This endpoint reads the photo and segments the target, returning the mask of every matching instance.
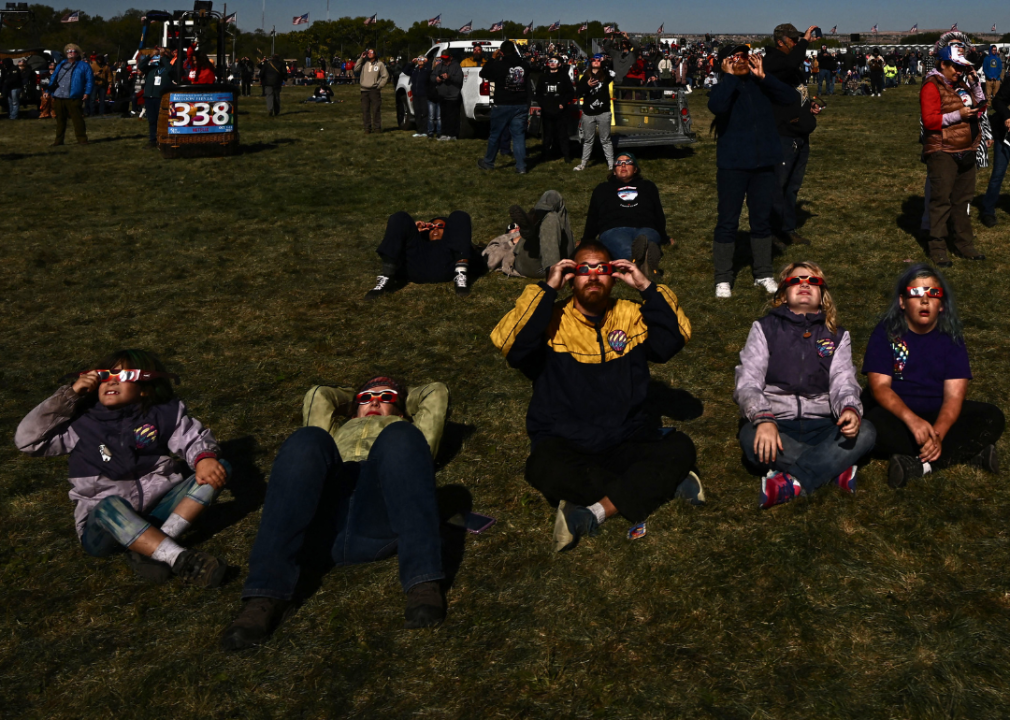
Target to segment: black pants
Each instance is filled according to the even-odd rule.
[[[160,111],[161,97],[152,97],[144,96],[144,103],[146,116],[149,126],[149,144],[153,145],[157,144],[157,128]]]
[[[251,80],[242,79],[241,84],[241,96],[247,96],[251,95]]]
[[[451,137],[458,137],[460,129],[461,97],[453,100],[443,99],[439,99],[440,112],[441,116],[443,135]]]
[[[384,237],[378,249],[378,254],[387,262],[395,264],[408,280],[415,283],[447,282],[453,280],[455,264],[462,260],[469,261],[472,253],[471,236],[471,217],[463,211],[454,211],[448,217],[443,237],[436,241],[429,240],[427,234],[418,231],[413,218],[407,212],[399,211],[389,217]]]
[[[993,404],[965,400],[957,421],[952,426],[943,440],[941,457],[930,465],[940,468],[969,461],[988,445],[995,444],[1002,434],[1005,426],[1005,417],[1001,410]],[[920,450],[919,445],[906,425],[898,418],[872,400],[867,404],[868,391],[864,393],[865,418],[873,423],[877,431],[875,455],[887,457],[893,454],[917,456]],[[919,414],[922,419],[932,424],[937,420],[938,412]]]
[[[427,97],[419,97],[415,96],[413,99],[413,106],[415,121],[416,133],[427,134],[428,128],[428,101]]]
[[[586,452],[566,440],[555,438],[541,440],[528,458],[526,465],[526,481],[541,493],[553,507],[563,500],[587,507],[607,496],[622,516],[632,523],[641,522],[662,505],[672,499],[677,487],[694,465],[697,454],[693,443],[686,434],[674,430],[662,437],[653,429],[604,452],[596,454]]]
[[[87,141],[86,125],[82,113],[82,99],[66,99],[53,97],[53,108],[56,119],[56,132],[55,143],[63,144],[68,119],[72,122],[78,143]]]
[[[877,71],[872,71],[868,74],[870,75],[871,91],[872,94],[882,94],[884,77],[883,71],[875,72]]]
[[[785,236],[795,232],[797,223],[796,212],[799,191],[804,179],[810,151],[809,136],[801,137],[793,137],[779,136],[783,152],[783,160],[776,168],[778,184],[774,198],[772,216],[773,226]]]
[[[572,160],[568,127],[568,117],[566,112],[554,114],[541,113],[542,125],[542,145],[541,149],[542,159],[546,160],[553,149],[559,146],[566,163]]]

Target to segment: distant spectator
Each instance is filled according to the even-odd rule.
[[[462,101],[461,91],[463,83],[463,72],[446,47],[442,52],[438,60],[433,66],[431,72],[431,81],[435,87],[439,105],[443,131],[442,135],[438,139],[444,141],[453,141],[457,139],[460,131],[460,120]]]
[[[364,52],[354,65],[354,73],[360,73],[359,80],[364,131],[367,135],[372,132],[381,133],[381,90],[389,82],[389,75],[384,63],[377,58],[375,50],[370,48]]]
[[[996,45],[991,45],[989,52],[984,58],[983,63],[983,67],[985,79],[985,89],[987,101],[991,104],[993,98],[1000,88],[1003,71],[1003,62]]]
[[[94,78],[94,91],[92,97],[92,102],[85,109],[87,115],[97,114],[105,116],[105,102],[107,94],[113,83],[113,77],[111,69],[108,65],[104,56],[98,55],[93,55],[90,64]]]
[[[259,65],[260,79],[263,90],[269,117],[277,117],[280,113],[280,99],[281,89],[288,76],[287,68],[278,54],[262,59]]]
[[[20,71],[9,57],[2,60],[2,77],[0,77],[0,81],[2,81],[2,94],[8,103],[9,113],[9,119],[14,120],[18,119],[20,104],[20,98],[23,86],[23,79]]]
[[[137,71],[144,76],[144,104],[149,127],[149,136],[148,147],[157,149],[157,127],[162,96],[170,90],[173,85],[172,60],[174,56],[173,51],[157,46],[153,55],[141,55],[137,64]]]
[[[614,74],[603,67],[603,54],[595,54],[590,62],[590,68],[578,81],[576,94],[582,101],[582,115],[580,126],[583,146],[581,163],[572,170],[581,171],[586,168],[591,157],[597,132],[602,146],[609,171],[614,169],[613,145],[610,138],[611,102],[609,87]]]
[[[524,60],[513,42],[506,39],[488,63],[481,69],[480,77],[493,83],[495,88],[491,110],[491,127],[485,156],[477,161],[478,167],[485,170],[493,170],[502,133],[507,126],[511,132],[517,173],[526,174],[526,132],[530,103],[530,65]]]
[[[410,77],[410,83],[416,131],[412,137],[429,137],[431,133],[428,126],[429,120],[428,106],[429,102],[427,91],[432,70],[427,65],[427,56],[419,56],[415,61]]]
[[[80,47],[74,44],[68,44],[64,50],[65,58],[55,67],[49,86],[49,91],[53,98],[53,105],[56,118],[56,136],[52,146],[63,146],[68,117],[72,121],[78,145],[88,145],[87,133],[81,105],[87,102],[93,91],[93,75],[90,65],[83,59]]]

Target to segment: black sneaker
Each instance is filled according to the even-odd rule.
[[[187,583],[209,588],[218,587],[222,582],[227,571],[227,563],[222,559],[201,551],[188,549],[180,554],[171,568],[173,573]]]
[[[534,238],[534,220],[519,205],[511,205],[508,210],[509,217],[519,228],[520,234],[524,239],[531,240]]]
[[[391,278],[383,275],[379,275],[374,288],[365,294],[365,299],[373,300],[384,294],[391,292]]]
[[[270,636],[283,619],[288,602],[272,598],[260,597],[253,597],[246,600],[238,615],[221,636],[220,645],[223,650],[232,651],[245,649],[259,644]]]
[[[706,501],[705,493],[698,476],[694,471],[691,471],[678,486],[675,492],[675,498],[687,500],[691,505],[704,505]]]
[[[997,218],[993,215],[982,214],[981,218],[981,222],[985,227],[990,228],[997,226]]]
[[[888,483],[891,488],[898,489],[904,487],[910,479],[915,479],[923,477],[923,466],[921,461],[917,457],[895,454],[890,457],[888,469]]]
[[[405,618],[404,629],[430,628],[439,626],[444,620],[446,615],[445,599],[442,594],[440,583],[435,581],[416,584],[407,591],[407,601],[404,614]]]
[[[970,461],[971,465],[982,469],[992,474],[998,474],[1000,468],[998,455],[995,446],[990,443]]]
[[[477,165],[480,169],[488,171],[494,170],[494,165],[487,162],[484,158],[477,159]]]
[[[129,551],[126,555],[126,563],[132,569],[135,574],[144,579],[157,584],[167,582],[173,575],[171,567],[166,563],[158,561],[134,551]]]
[[[577,546],[581,537],[586,536],[595,537],[599,531],[599,525],[593,512],[586,507],[562,500],[559,504],[553,533],[554,547],[555,552],[567,551]]]

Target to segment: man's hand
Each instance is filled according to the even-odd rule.
[[[841,414],[836,425],[841,428],[840,433],[847,438],[855,438],[858,434],[861,421],[859,416],[853,409],[846,409]]]
[[[561,286],[570,280],[575,277],[575,271],[577,264],[572,259],[565,259],[552,266],[546,280],[547,284],[552,288],[556,290],[560,290]]]
[[[758,425],[756,430],[753,450],[759,461],[763,464],[770,464],[775,462],[778,451],[782,451],[783,447],[780,435],[776,424],[772,422],[765,422]]]
[[[201,485],[211,484],[217,491],[224,487],[227,480],[227,473],[222,465],[216,459],[207,457],[202,459],[196,464],[195,473],[197,483]]]
[[[818,26],[810,26],[804,34],[803,38],[809,42],[813,39],[813,32]]]
[[[100,384],[97,372],[93,370],[81,376],[74,383],[72,387],[73,391],[79,395],[83,395],[95,391]]]
[[[748,58],[748,62],[752,74],[759,80],[763,80],[765,77],[765,73],[763,67],[763,58],[759,55],[750,54]]]
[[[733,71],[733,60],[732,56],[723,59],[721,63],[721,69],[723,73],[728,74],[735,74]]]
[[[619,259],[610,262],[614,269],[614,276],[619,280],[640,291],[647,289],[651,282],[632,261],[624,259]]]

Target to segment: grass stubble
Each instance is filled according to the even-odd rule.
[[[4,717],[371,717],[500,718],[526,717],[909,718],[1006,716],[1010,640],[1006,478],[963,467],[937,473],[899,493],[888,489],[880,461],[862,470],[854,499],[831,489],[767,513],[756,510],[757,481],[740,464],[732,386],[738,351],[766,301],[743,269],[731,301],[712,298],[710,246],[715,217],[715,150],[703,93],[690,96],[700,140],[690,152],[642,151],[644,174],[659,185],[676,245],[661,263],[695,328],[692,342],[673,362],[653,368],[654,378],[692,393],[705,407],[699,418],[674,423],[693,437],[710,503],[702,509],[671,503],[650,518],[647,538],[630,544],[618,519],[574,552],[557,557],[548,550],[553,511],[523,481],[529,384],[496,354],[487,335],[525,285],[496,275],[479,280],[469,299],[457,300],[450,286],[412,286],[370,305],[361,300],[379,270],[375,250],[389,213],[402,209],[424,219],[457,208],[472,214],[476,242],[501,233],[510,203],[529,206],[549,187],[562,191],[579,234],[592,188],[603,178],[602,156],[583,174],[556,160],[517,177],[507,162],[488,175],[475,168],[484,142],[433,143],[396,131],[363,136],[355,88],[338,88],[335,106],[296,105],[306,90],[284,89],[284,116],[269,120],[258,97],[243,102],[240,130],[248,152],[236,158],[166,162],[144,149],[146,123],[116,119],[88,121],[91,146],[50,149],[52,123],[6,123],[0,140],[5,220],[0,256],[3,364],[0,368],[0,465],[0,714]],[[223,654],[215,641],[235,613],[260,513],[258,508],[200,543],[203,549],[224,555],[240,573],[219,591],[143,584],[121,562],[90,559],[79,549],[66,492],[66,460],[28,459],[9,443],[19,418],[56,388],[59,376],[123,345],[154,349],[183,377],[179,395],[222,441],[246,438],[264,475],[280,443],[298,425],[302,392],[311,384],[352,382],[377,369],[420,382],[442,380],[452,389],[452,421],[473,428],[437,480],[467,486],[477,509],[500,519],[489,533],[469,538],[444,627],[405,633],[394,561],[335,570],[265,647],[245,654]],[[792,249],[777,262],[808,258],[825,266],[858,361],[896,275],[923,254],[915,240],[925,169],[918,161],[916,88],[898,88],[882,99],[836,97],[821,118],[801,199],[812,248]],[[975,227],[986,264],[957,263],[948,274],[958,294],[976,378],[969,394],[1007,407],[1005,203],[996,229]],[[393,127],[393,104],[386,94],[385,119]]]

